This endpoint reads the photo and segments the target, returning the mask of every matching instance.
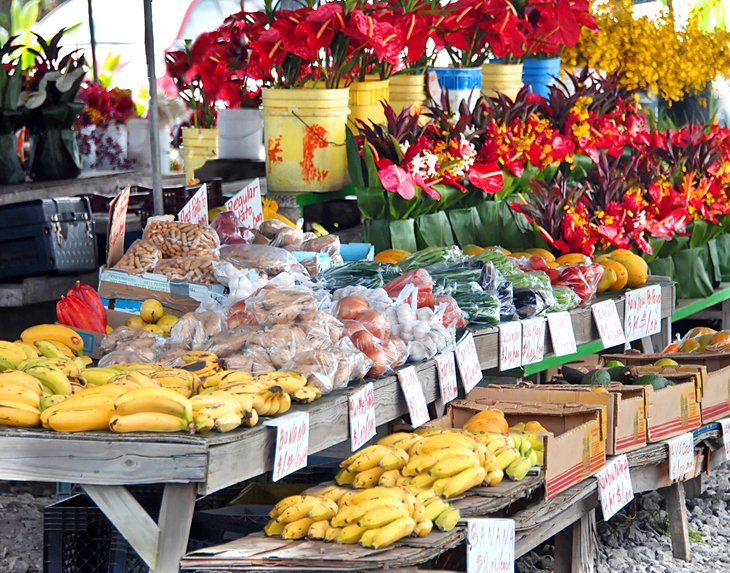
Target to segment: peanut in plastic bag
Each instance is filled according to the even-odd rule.
[[[156,264],[154,272],[165,276],[168,281],[179,281],[197,284],[216,284],[217,281],[215,273],[214,264],[217,260],[216,254],[211,253],[194,256],[190,255],[172,258],[162,259]]]
[[[157,264],[162,258],[162,254],[159,248],[149,241],[137,240],[130,247],[113,268],[125,271],[131,274],[141,274],[147,272],[153,272]]]
[[[152,217],[148,221],[143,234],[143,240],[148,241],[158,247],[165,258],[179,257],[185,255],[207,254],[220,248],[220,241],[218,235],[212,227],[204,225],[199,225],[174,221],[166,217]]]

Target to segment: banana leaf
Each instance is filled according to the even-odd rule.
[[[718,268],[721,282],[730,282],[730,235],[726,234],[719,236],[715,241],[715,246],[717,254]]]
[[[416,221],[412,219],[389,221],[390,240],[392,248],[405,250],[411,252],[419,251],[415,228]]]
[[[463,247],[470,244],[478,244],[479,238],[479,215],[474,207],[460,209],[453,209],[446,212],[450,223],[452,232],[459,245]]]
[[[720,268],[720,262],[717,247],[717,239],[713,239],[708,242],[707,247],[711,263],[710,274],[713,281],[713,286],[717,288],[722,280],[722,274]]]
[[[678,298],[705,298],[711,295],[714,290],[713,282],[714,274],[709,246],[705,246],[697,248],[690,248],[678,251],[672,257],[675,270],[675,275],[678,285]]]
[[[673,259],[670,257],[663,257],[661,258],[655,258],[648,263],[651,275],[655,275],[669,277],[670,279],[675,280],[675,271]]]
[[[374,245],[375,251],[378,252],[391,248],[391,242],[389,226],[389,221],[384,219],[376,219],[372,220],[366,219],[363,223],[363,236],[365,241]]]
[[[30,166],[29,170],[31,178],[36,181],[75,178],[80,174],[82,163],[75,135],[72,126],[84,105],[78,102],[64,104],[35,109],[28,116],[28,124],[31,134]]]
[[[478,218],[477,239],[474,243],[483,247],[501,244],[501,235],[500,230],[501,226],[499,201],[485,201],[475,207],[476,213]]]
[[[506,201],[500,202],[501,244],[513,250],[519,250],[534,247],[534,235],[533,228],[525,216],[512,210]]]
[[[416,219],[416,237],[418,248],[421,249],[431,246],[449,246],[454,245],[454,239],[449,222],[448,217],[444,211],[421,216]]]

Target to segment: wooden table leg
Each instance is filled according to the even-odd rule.
[[[186,552],[195,504],[195,484],[167,484],[164,490],[158,528],[160,532],[156,567],[150,568],[150,573],[178,573],[181,559]]]
[[[554,564],[556,573],[592,573],[594,569],[594,562],[596,527],[595,522],[595,510],[592,509],[581,518],[555,536],[555,559]]]
[[[689,562],[691,558],[690,552],[689,531],[688,519],[685,499],[684,482],[679,481],[661,490],[665,498],[669,522],[672,546],[672,552],[674,557]]]

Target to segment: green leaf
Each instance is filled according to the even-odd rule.
[[[20,30],[28,30],[38,21],[40,13],[40,0],[29,0],[22,8],[20,11],[19,21],[15,25],[19,27]]]
[[[11,110],[16,110],[18,106],[21,91],[23,86],[22,64],[19,60],[12,75],[7,82],[7,86],[4,91],[4,96],[3,101],[0,101],[0,108],[4,107]]]
[[[378,174],[378,169],[376,163],[369,145],[364,144],[363,149],[363,155],[367,172],[367,185],[370,187],[375,187],[379,186],[382,187]]]
[[[364,186],[356,188],[357,205],[363,217],[368,220],[373,220],[385,217],[387,206],[386,207],[385,190],[379,189]]]
[[[362,162],[354,135],[353,134],[349,127],[346,127],[346,147],[348,166],[348,170],[352,184],[357,187],[364,187],[365,184],[362,167]]]
[[[8,81],[8,76],[3,66],[0,65],[0,111],[4,108],[5,104],[5,100],[6,88]]]

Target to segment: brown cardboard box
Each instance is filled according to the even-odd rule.
[[[85,355],[88,355],[95,359],[101,358],[102,354],[100,346],[103,338],[105,334],[85,330],[71,327],[81,336],[84,346],[83,351]],[[107,323],[110,327],[115,328],[123,326],[128,318],[133,315],[123,312],[106,309],[107,319]]]
[[[495,407],[501,409],[510,425],[537,420],[549,431],[544,437],[545,446],[544,453],[545,496],[547,500],[593,474],[605,465],[605,439],[601,431],[600,417],[601,407],[581,404],[553,404],[537,400],[526,402],[507,402],[498,397],[498,392],[490,388],[477,388],[471,392],[469,400],[458,400],[451,403],[444,417],[431,421],[428,425],[434,427],[461,427],[475,412]]]
[[[646,421],[644,388],[617,384],[609,387],[609,392],[593,392],[595,387],[561,384],[552,384],[510,389],[506,388],[502,391],[505,400],[530,401],[537,392],[542,400],[554,403],[579,403],[599,406],[603,408],[601,421],[603,434],[606,438],[606,453],[612,455],[633,451],[646,445]]]
[[[605,355],[604,360],[616,359],[621,361],[629,367],[649,365],[662,358],[670,358],[676,361],[681,365],[698,365],[706,367],[706,374],[702,382],[701,411],[703,424],[730,416],[730,353],[675,353],[670,355],[658,354],[639,354]]]

